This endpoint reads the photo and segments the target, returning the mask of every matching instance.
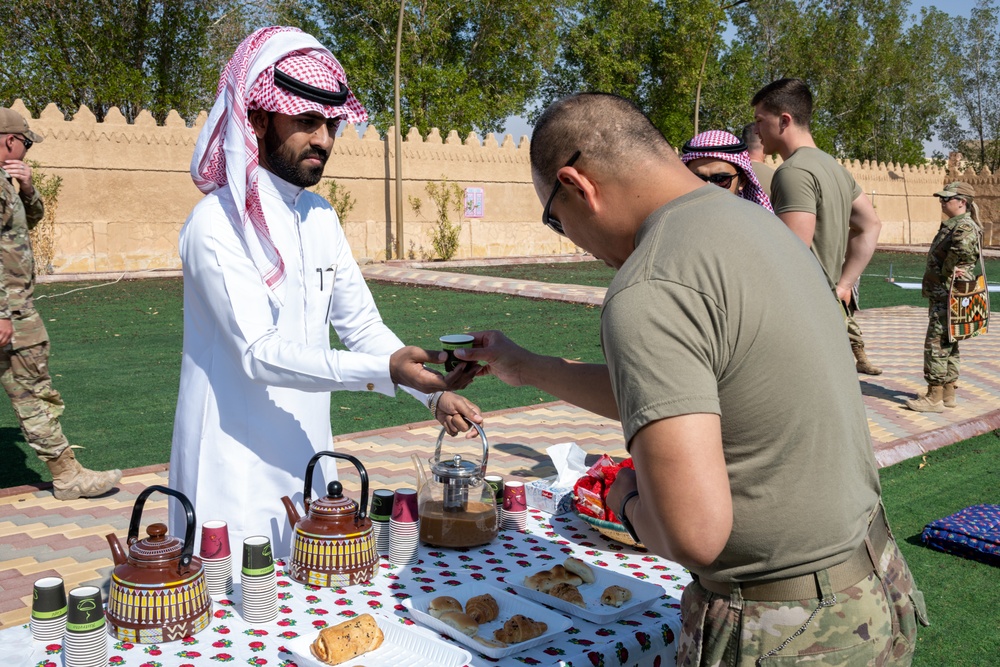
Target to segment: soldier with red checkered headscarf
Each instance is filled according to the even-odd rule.
[[[475,368],[462,367],[446,376],[423,366],[440,362],[439,353],[404,345],[383,323],[334,211],[323,198],[305,189],[320,182],[340,124],[366,122],[367,113],[348,85],[346,74],[337,59],[313,37],[294,28],[270,27],[256,31],[242,42],[220,76],[217,99],[199,136],[191,164],[192,179],[206,197],[195,207],[181,231],[179,245],[184,271],[184,343],[169,481],[195,504],[197,517],[226,520],[232,541],[256,534],[269,535],[278,551],[289,549],[290,528],[278,498],[302,491],[305,465],[316,452],[331,449],[330,392],[337,390],[375,391],[392,396],[397,384],[430,407],[436,418],[453,434],[481,420],[477,406],[449,391],[469,384]],[[173,531],[183,530],[184,518],[178,507],[171,516]],[[331,350],[329,328],[333,328],[347,350]]]

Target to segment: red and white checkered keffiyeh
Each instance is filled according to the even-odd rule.
[[[337,91],[340,84],[347,86],[346,74],[337,59],[313,37],[295,28],[275,26],[256,30],[241,43],[220,77],[216,100],[197,141],[190,169],[195,184],[205,194],[227,186],[240,216],[231,221],[248,247],[251,258],[278,305],[283,302],[284,262],[272,241],[260,202],[258,187],[259,160],[256,137],[247,113],[256,108],[291,116],[313,110],[328,118],[341,117],[352,123],[367,121],[367,112],[351,91],[344,106],[328,106],[299,97],[274,84],[274,66],[299,81],[324,90]],[[247,226],[252,226],[254,234],[246,234]]]
[[[773,212],[773,208],[767,194],[763,189],[753,170],[748,152],[744,150],[736,153],[731,152],[713,151],[712,148],[721,147],[732,147],[742,143],[740,139],[729,132],[718,130],[710,130],[697,135],[686,144],[681,159],[685,164],[693,160],[701,158],[711,158],[721,160],[734,165],[746,178],[747,182],[740,194],[741,197],[759,204],[769,211]]]

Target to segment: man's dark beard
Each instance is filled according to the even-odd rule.
[[[313,147],[309,148],[297,156],[291,155],[288,149],[283,148],[275,130],[273,122],[269,122],[268,126],[265,132],[264,145],[267,162],[266,168],[280,178],[299,187],[309,187],[317,184],[321,180],[326,162],[329,156],[329,152]],[[308,167],[302,164],[303,160],[311,157],[317,157],[322,160],[322,165],[315,167]]]

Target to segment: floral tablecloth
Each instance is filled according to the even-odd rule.
[[[488,546],[469,549],[443,549],[421,546],[419,563],[405,567],[394,566],[383,556],[380,575],[370,584],[337,590],[302,585],[287,578],[284,561],[278,561],[279,614],[275,622],[251,626],[240,619],[239,587],[234,595],[213,601],[214,618],[209,628],[185,640],[158,645],[130,644],[109,636],[109,665],[135,667],[188,667],[222,664],[280,667],[296,666],[284,643],[365,612],[397,618],[401,623],[414,624],[402,600],[477,580],[506,589],[506,579],[519,582],[525,570],[547,569],[571,554],[593,564],[661,585],[666,593],[649,609],[602,627],[573,617],[573,626],[550,646],[527,650],[496,661],[473,651],[472,666],[557,665],[565,667],[668,667],[675,664],[676,638],[680,626],[679,597],[691,576],[675,563],[610,540],[573,515],[552,516],[531,510],[526,531],[504,531]],[[27,625],[0,631],[0,664],[33,667],[63,667],[62,648],[56,643],[33,642]]]

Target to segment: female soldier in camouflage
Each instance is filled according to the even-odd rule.
[[[971,185],[963,182],[953,182],[935,194],[940,200],[943,213],[948,217],[942,224],[930,247],[922,283],[922,296],[929,299],[929,321],[925,341],[923,370],[928,386],[927,393],[905,403],[910,409],[920,412],[943,412],[945,408],[956,406],[955,392],[956,382],[959,375],[959,341],[951,341],[947,329],[947,310],[949,306],[949,295],[953,282],[971,282],[976,280],[975,266],[981,251],[982,230],[978,222],[974,201],[975,192]]]

